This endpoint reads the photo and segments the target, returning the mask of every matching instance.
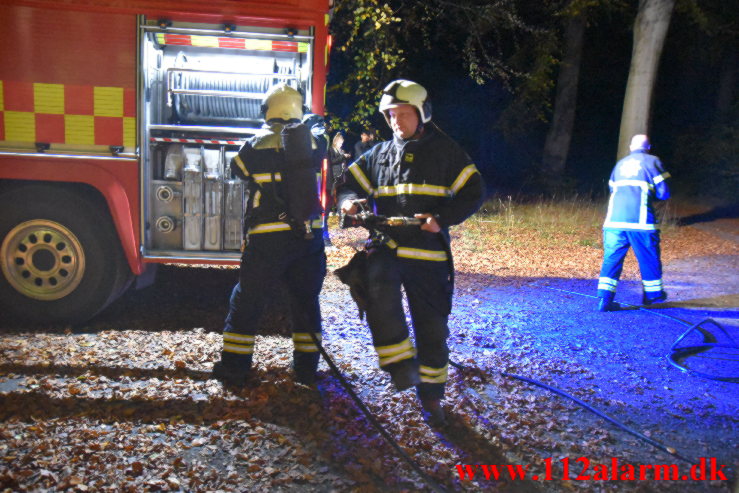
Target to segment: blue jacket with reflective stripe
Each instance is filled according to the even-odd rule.
[[[609,181],[610,195],[608,209],[603,229],[638,230],[650,231],[656,229],[657,220],[654,213],[653,204],[655,200],[667,200],[670,195],[667,179],[671,176],[664,169],[659,158],[642,150],[632,151],[628,156],[619,161],[614,168]]]

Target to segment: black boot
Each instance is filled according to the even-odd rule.
[[[295,380],[300,383],[311,387],[315,386],[316,380],[316,373],[320,357],[320,352],[302,352],[294,351],[293,356],[293,368]]]
[[[642,302],[645,305],[649,305],[665,301],[667,298],[667,293],[663,291],[661,291],[657,296],[653,297],[648,297],[645,292],[643,295]]]
[[[423,409],[424,418],[429,425],[429,426],[437,428],[443,427],[448,424],[445,413],[441,404],[441,399],[426,397],[420,397],[420,399]]]
[[[601,312],[605,312],[616,311],[620,309],[620,306],[616,303],[612,301],[612,298],[599,298],[597,310]]]
[[[251,357],[249,357],[248,366],[233,364],[226,358],[213,364],[212,377],[220,381],[225,385],[237,387],[242,387],[246,385],[250,375]]]
[[[394,385],[399,392],[414,387],[420,383],[420,378],[418,368],[418,363],[414,360],[405,360],[400,362],[391,364],[382,368],[390,373]]]

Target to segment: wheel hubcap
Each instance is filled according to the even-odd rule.
[[[49,220],[32,220],[20,224],[11,230],[5,238],[0,249],[3,274],[14,289],[28,297],[46,301],[59,299],[74,291],[81,281],[85,270],[85,257],[81,244],[75,235],[63,225]]]

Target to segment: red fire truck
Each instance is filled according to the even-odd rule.
[[[227,164],[245,139],[260,127],[262,97],[271,85],[284,81],[304,93],[308,110],[323,115],[329,42],[327,26],[330,0],[178,0],[3,0],[0,9],[0,308],[0,318],[12,313],[26,321],[76,323],[89,319],[121,295],[137,277],[144,279],[156,263],[238,264],[245,198],[242,183],[232,177]]]

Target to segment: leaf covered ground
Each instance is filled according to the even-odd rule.
[[[571,210],[545,203],[519,209],[501,202],[452,231],[458,287],[450,323],[452,359],[469,369],[451,368],[445,405],[451,424],[441,431],[427,427],[413,392],[395,393],[386,375],[377,368],[368,329],[359,318],[345,287],[329,273],[321,297],[325,347],[349,382],[393,438],[430,478],[448,491],[730,491],[739,463],[739,400],[734,384],[693,378],[665,363],[664,351],[684,329],[664,317],[652,317],[644,331],[645,315],[636,310],[606,314],[593,312],[593,299],[571,293],[593,294],[601,258],[599,223],[602,211],[571,205]],[[26,327],[21,323],[4,323],[0,341],[0,490],[24,491],[429,491],[428,484],[381,438],[322,361],[317,390],[294,383],[290,370],[291,340],[279,289],[257,338],[254,375],[246,389],[225,388],[209,376],[213,362],[219,359],[221,325],[237,270],[229,268],[189,268],[163,266],[156,285],[130,293],[84,327]],[[674,222],[662,236],[666,280],[674,310],[716,308],[715,316],[736,317],[737,244],[717,233]],[[609,464],[614,456],[629,464],[684,464],[567,400],[504,375],[500,371],[530,377],[565,390],[687,457],[718,457],[729,481],[633,481],[575,480],[583,456],[594,464]],[[527,475],[545,477],[545,459],[551,459],[553,481],[512,480],[509,476],[460,480],[457,464],[529,465]],[[331,271],[347,262],[364,237],[364,231],[331,229],[334,248],[327,253]],[[630,303],[636,299],[639,273],[632,255],[624,269],[622,297]],[[571,480],[563,481],[563,458],[572,458]],[[717,283],[712,269],[726,277]]]

